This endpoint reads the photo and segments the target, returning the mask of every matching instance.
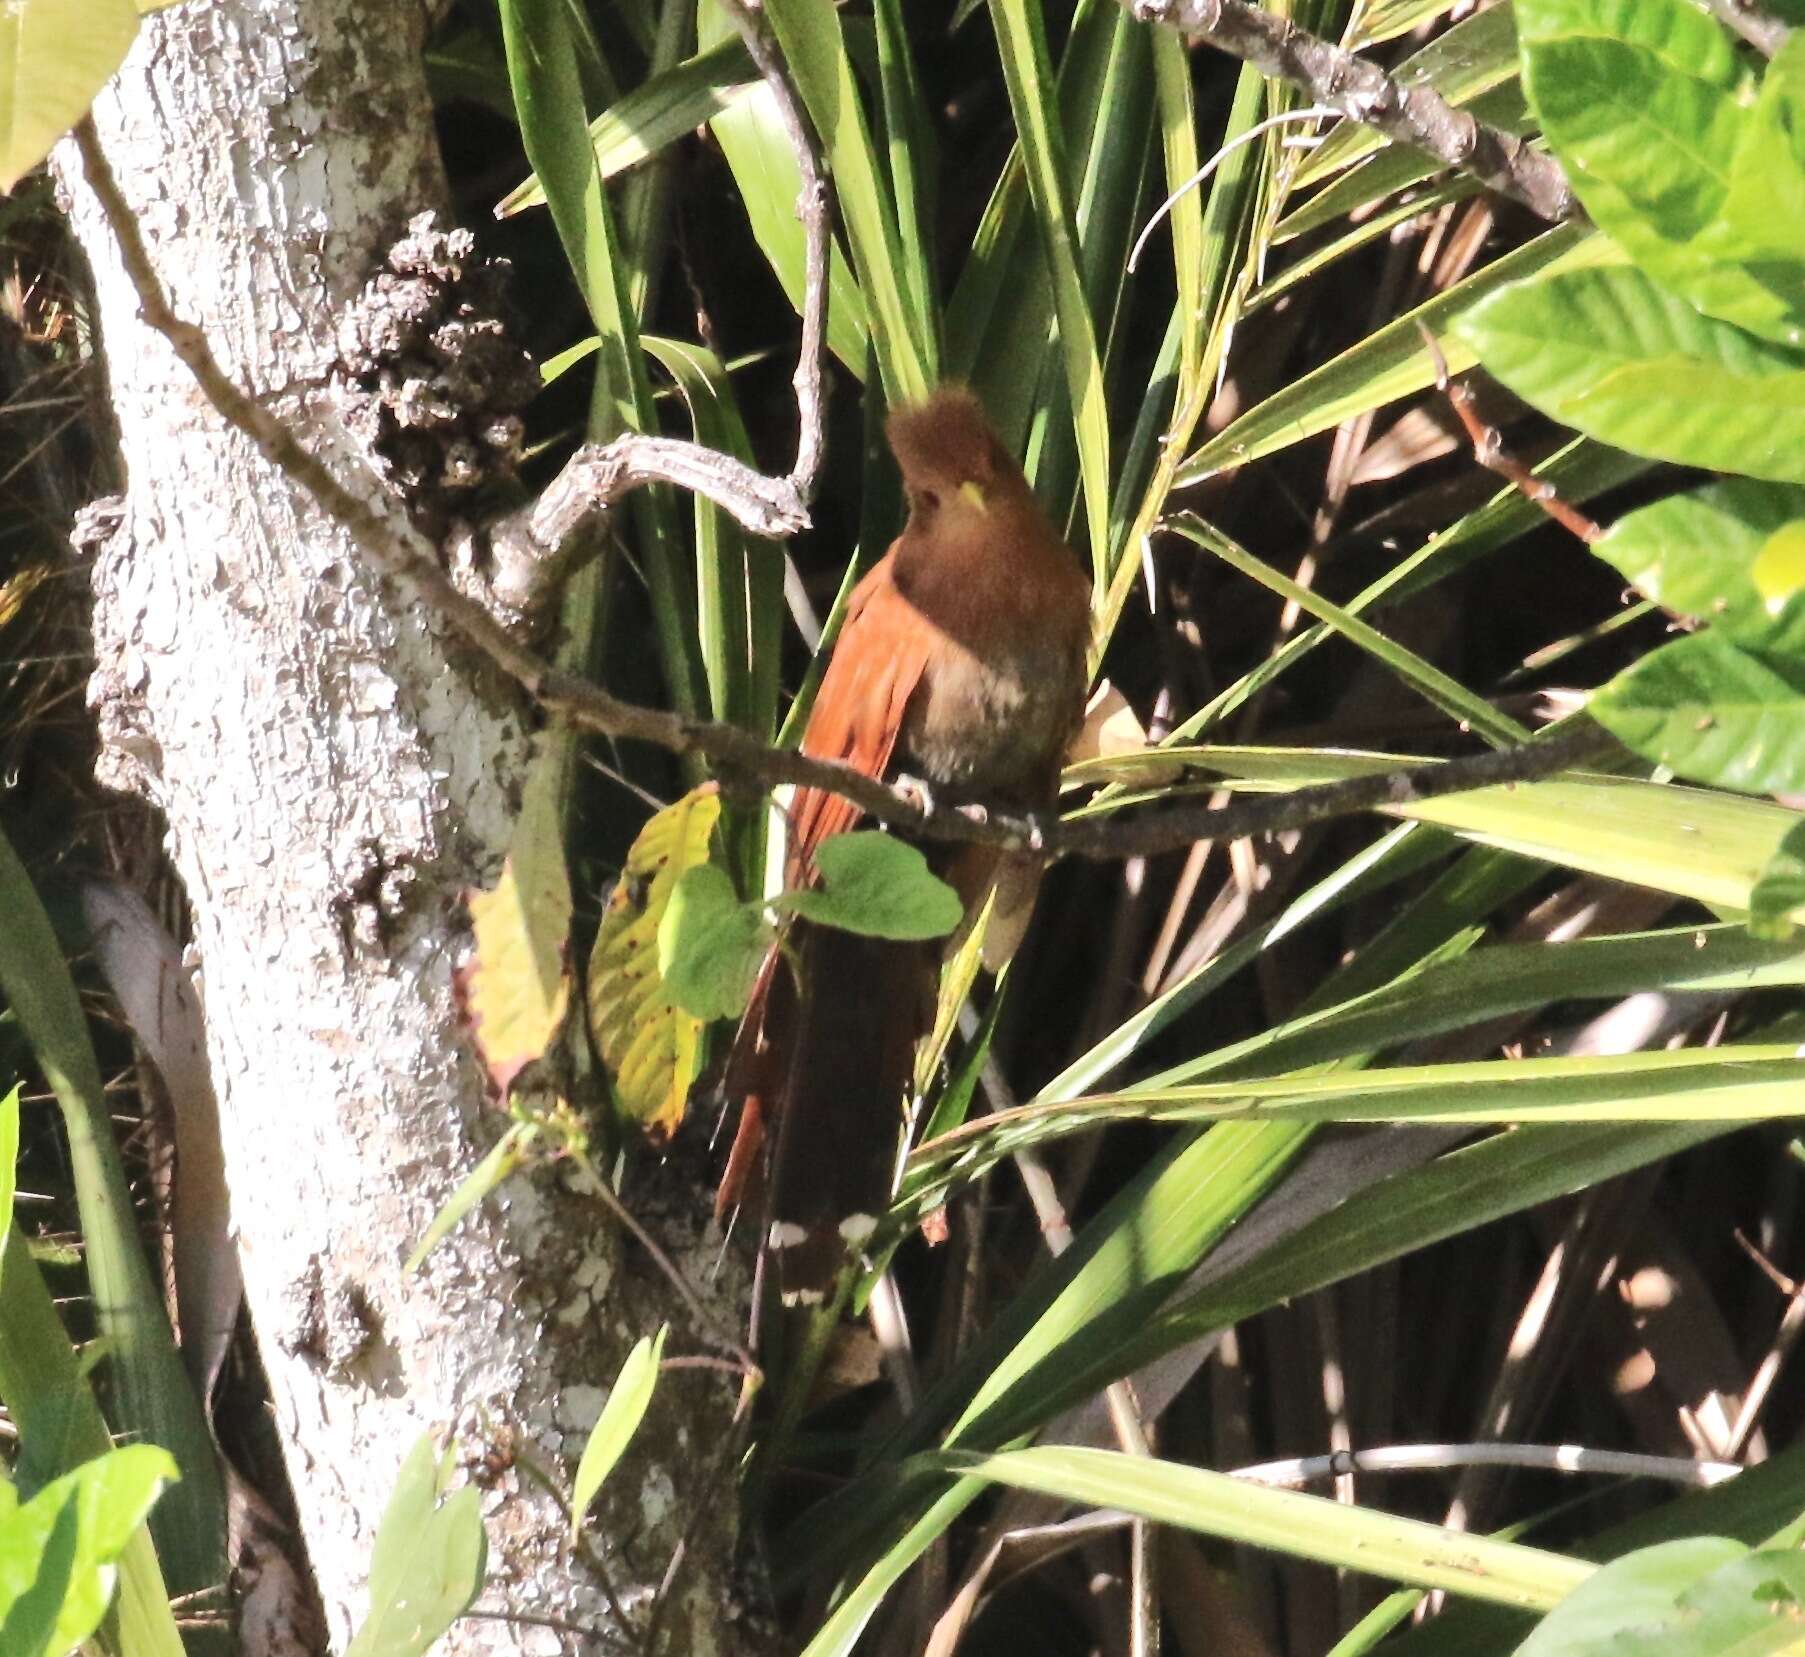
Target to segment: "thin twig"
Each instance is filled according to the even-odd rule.
[[[805,233],[804,303],[798,361],[793,381],[800,424],[796,462],[789,478],[798,498],[805,506],[813,497],[823,457],[822,373],[829,278],[829,224],[832,210],[829,188],[806,112],[753,8],[741,0],[722,0],[770,92],[797,163],[802,184],[795,209]]]
[[[1470,386],[1450,379],[1447,362],[1433,334],[1420,320],[1417,324],[1434,367],[1435,382],[1466,431],[1478,463],[1511,483],[1526,499],[1584,543],[1591,546],[1603,538],[1604,530],[1596,521],[1561,499],[1554,485],[1511,456],[1505,449],[1500,431],[1480,418]]]
[[[1354,1472],[1374,1474],[1491,1466],[1508,1466],[1617,1477],[1645,1477],[1702,1489],[1727,1481],[1744,1470],[1738,1463],[1600,1450],[1573,1444],[1472,1443],[1399,1445],[1359,1451],[1344,1450],[1316,1456],[1264,1463],[1234,1470],[1232,1477],[1269,1486],[1294,1487]]]
[[[1267,74],[1300,87],[1315,101],[1395,141],[1406,143],[1516,200],[1550,223],[1578,217],[1582,211],[1560,164],[1519,137],[1486,124],[1448,102],[1428,85],[1405,86],[1378,66],[1244,0],[1122,0],[1136,19],[1172,27],[1205,41]]]
[[[1694,0],[1695,4],[1727,26],[1769,60],[1774,57],[1786,42],[1792,32],[1790,26],[1764,9],[1756,0]]]
[[[673,1286],[704,1337],[710,1339],[731,1356],[743,1377],[762,1378],[762,1372],[749,1351],[706,1307],[685,1275],[646,1228],[616,1195],[603,1172],[586,1153],[573,1150],[572,1154],[578,1160],[593,1183],[596,1192],[615,1219],[647,1252],[663,1275]]]

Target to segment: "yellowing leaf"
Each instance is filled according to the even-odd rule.
[[[470,894],[469,905],[475,938],[474,956],[459,978],[464,1005],[482,1059],[497,1090],[505,1094],[523,1067],[542,1056],[561,1027],[569,997],[570,976],[565,957],[572,902],[562,843],[560,799],[563,768],[554,756],[541,759],[529,773],[521,812],[499,882],[492,891]]]
[[[135,0],[9,0],[0,7],[0,189],[10,190],[26,172],[43,160],[52,145],[85,114],[95,97],[117,69],[134,39],[139,21]]]
[[[1770,612],[1777,613],[1793,595],[1805,586],[1805,521],[1795,521],[1776,530],[1762,545],[1751,570],[1752,580]]]
[[[605,910],[589,962],[587,1000],[590,1028],[623,1114],[657,1137],[667,1137],[681,1121],[689,1088],[699,1068],[702,1021],[672,1004],[659,971],[659,928],[675,886],[685,872],[706,863],[709,843],[720,809],[717,789],[704,785],[651,818],[639,832]]]
[[[32,593],[52,572],[53,566],[45,564],[27,566],[5,582],[0,582],[0,627],[4,627],[15,619]]]

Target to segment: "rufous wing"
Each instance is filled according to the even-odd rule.
[[[894,585],[887,557],[856,588],[804,733],[802,751],[812,757],[843,762],[874,778],[881,778],[889,765],[911,698],[919,686],[936,642],[930,625]],[[797,792],[789,813],[788,885],[806,885],[813,877],[813,855],[823,840],[854,827],[860,813],[846,798],[815,788]]]

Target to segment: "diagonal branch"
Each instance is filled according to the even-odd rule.
[[[703,753],[730,775],[760,783],[818,787],[840,794],[875,819],[933,839],[979,843],[1046,854],[1109,860],[1187,847],[1200,839],[1233,839],[1298,827],[1357,812],[1404,806],[1440,795],[1545,777],[1609,750],[1610,738],[1583,721],[1552,737],[1505,750],[1208,807],[1177,807],[1123,821],[1101,818],[1069,822],[923,802],[918,790],[893,788],[848,766],[768,746],[737,727],[623,701],[590,682],[561,671],[521,641],[480,603],[462,593],[436,561],[336,478],[278,418],[239,389],[221,367],[201,330],[174,313],[91,124],[86,118],[75,131],[86,174],[117,240],[146,323],[168,340],[219,415],[254,442],[264,457],[310,495],[384,574],[410,581],[437,612],[545,709],[605,735],[646,741],[675,753]]]
[[[1581,208],[1559,163],[1519,137],[1487,125],[1425,85],[1406,86],[1378,66],[1244,0],[1122,0],[1138,20],[1174,27],[1254,66],[1264,74],[1299,86],[1315,101],[1396,141],[1411,145],[1513,199],[1551,223],[1581,216]]]

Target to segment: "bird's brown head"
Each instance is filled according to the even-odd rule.
[[[974,393],[963,387],[946,385],[918,403],[897,407],[887,419],[887,438],[900,469],[909,504],[912,528],[924,529],[941,522],[972,522],[975,527],[996,511],[1025,502],[1031,494],[1020,468],[997,436]]]

